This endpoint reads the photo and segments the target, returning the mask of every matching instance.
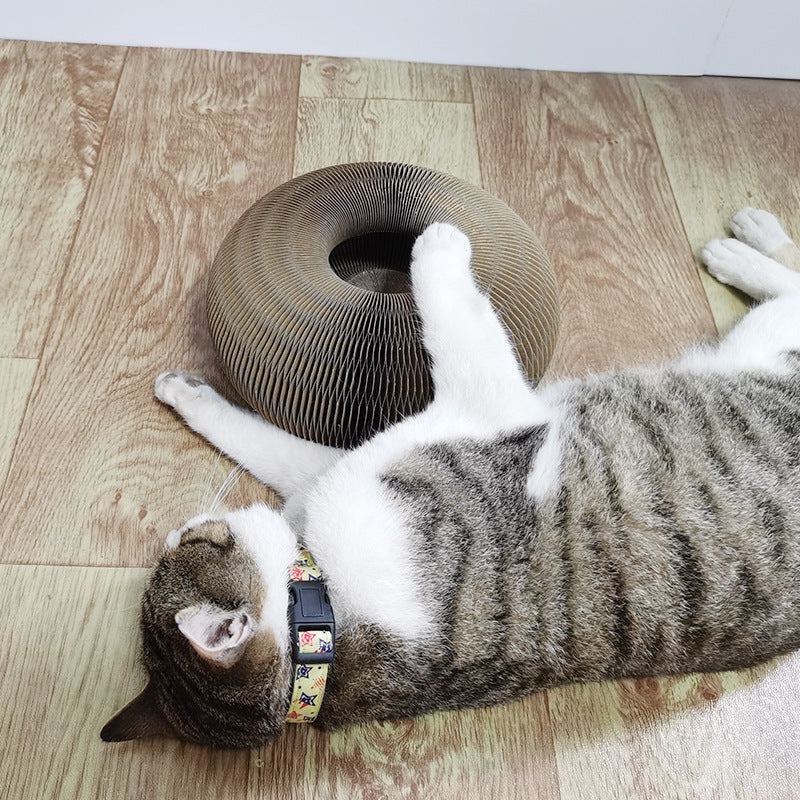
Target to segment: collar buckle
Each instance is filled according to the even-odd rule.
[[[310,665],[329,664],[334,660],[335,619],[324,582],[318,580],[290,581],[289,590],[288,621],[291,633],[292,660],[296,664]],[[326,633],[330,636],[318,637],[317,652],[302,651],[303,633]]]

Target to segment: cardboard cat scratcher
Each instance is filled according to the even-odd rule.
[[[283,429],[315,442],[350,448],[403,417],[423,409],[432,397],[431,380],[410,290],[409,263],[413,241],[431,222],[448,222],[460,228],[472,240],[474,273],[508,328],[528,376],[536,382],[545,369],[554,345],[558,322],[557,289],[551,265],[533,233],[510,208],[486,192],[455,177],[415,166],[387,163],[359,163],[334,166],[296,177],[263,197],[244,213],[225,239],[213,263],[206,294],[210,331],[229,378],[249,406]]]

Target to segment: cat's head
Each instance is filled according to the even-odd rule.
[[[165,552],[153,572],[143,595],[141,619],[143,662],[150,676],[146,689],[106,724],[100,735],[106,742],[164,736],[220,747],[258,747],[282,731],[289,702],[292,674],[287,616],[288,584],[291,566],[297,555],[297,540],[279,514],[260,504],[218,517],[200,517],[168,535]]]

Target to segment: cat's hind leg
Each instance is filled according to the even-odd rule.
[[[244,467],[259,480],[273,488],[286,498],[307,488],[310,481],[327,469],[343,455],[344,451],[298,438],[276,427],[253,412],[230,403],[198,376],[179,370],[162,372],[155,380],[155,395],[162,402],[171,407],[183,418],[187,425]]]
[[[751,309],[714,349],[699,349],[686,356],[681,365],[691,369],[708,369],[725,372],[746,369],[781,371],[787,369],[786,353],[800,349],[800,275],[739,239],[712,240],[702,251],[701,257],[714,277],[763,302]],[[767,250],[788,239],[772,215],[746,208],[733,218],[732,230],[760,248]]]
[[[434,405],[461,413],[477,415],[495,420],[511,418],[516,414],[529,412],[534,395],[523,373],[508,334],[488,298],[476,286],[470,267],[471,247],[467,237],[452,225],[437,223],[427,228],[417,239],[412,250],[411,274],[414,299],[421,317],[424,345],[431,357],[434,388]]]

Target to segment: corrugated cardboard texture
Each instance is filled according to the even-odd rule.
[[[510,208],[481,189],[452,176],[409,165],[383,163],[344,164],[308,173],[281,185],[247,210],[224,240],[212,266],[207,295],[210,330],[230,379],[249,405],[278,426],[301,437],[340,447],[350,447],[407,415],[421,410],[431,399],[432,390],[426,355],[422,349],[408,274],[410,250],[416,236],[434,221],[448,222],[460,228],[472,241],[474,275],[502,316],[528,375],[535,381],[541,376],[553,351],[558,323],[558,298],[552,267],[534,234]]]

